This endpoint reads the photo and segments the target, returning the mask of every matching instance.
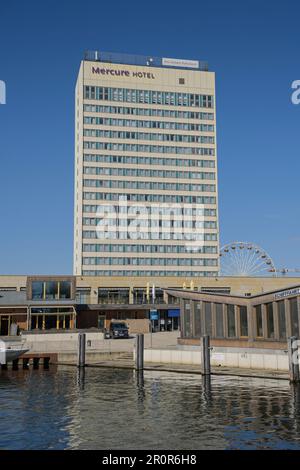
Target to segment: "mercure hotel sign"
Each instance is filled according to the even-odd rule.
[[[93,65],[92,70],[92,74],[104,75],[109,76],[114,76],[127,77],[138,78],[155,79],[155,75],[151,72],[147,72],[137,71],[139,72],[119,69],[115,69],[99,67],[94,67]]]

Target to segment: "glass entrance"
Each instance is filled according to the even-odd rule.
[[[0,316],[0,336],[8,336],[9,332],[9,316]]]
[[[102,332],[104,330],[105,326],[105,315],[100,315],[99,313],[98,318],[98,330],[99,328]]]

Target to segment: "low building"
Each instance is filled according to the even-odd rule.
[[[14,334],[16,330],[62,330],[78,328],[94,328],[102,330],[109,326],[109,322],[114,319],[125,320],[129,325],[131,332],[149,332],[150,322],[155,330],[179,329],[180,323],[180,304],[183,298],[195,295],[204,302],[235,304],[233,299],[240,299],[236,305],[247,306],[254,298],[269,295],[268,292],[286,290],[291,285],[300,285],[300,278],[278,278],[274,277],[258,278],[249,278],[219,277],[192,279],[184,277],[156,277],[150,278],[136,277],[44,276],[1,276],[0,277],[0,335]],[[182,340],[193,340],[194,330],[189,335],[183,336]],[[212,313],[212,325],[215,313]],[[186,331],[183,323],[182,332]],[[210,301],[215,298],[220,300]]]
[[[277,349],[286,349],[288,337],[295,336],[299,339],[300,311],[300,283],[284,290],[278,289],[249,296],[233,295],[218,293],[210,293],[173,289],[167,289],[167,294],[178,299],[181,313],[181,331],[180,344],[191,345],[198,345],[201,336],[210,335],[212,346],[243,347]]]

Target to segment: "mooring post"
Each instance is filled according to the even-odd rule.
[[[207,334],[202,337],[202,374],[205,375],[209,375],[211,374],[210,357],[210,338]]]
[[[136,370],[143,370],[144,368],[144,334],[137,334],[136,337]]]
[[[78,367],[85,367],[86,363],[86,339],[86,334],[84,333],[79,333],[78,336]]]
[[[300,375],[299,372],[299,368],[298,347],[298,343],[296,335],[288,338],[288,348],[289,368],[289,372],[290,382],[294,383],[299,382]]]

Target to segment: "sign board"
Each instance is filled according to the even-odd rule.
[[[168,312],[168,317],[171,318],[180,317],[180,309],[178,308],[176,309],[169,309]]]
[[[159,318],[158,311],[155,309],[151,309],[150,312],[150,320],[158,320]]]
[[[274,297],[276,300],[295,295],[299,295],[300,293],[300,288],[294,288],[296,289],[292,289],[280,292],[275,294]]]
[[[162,65],[165,66],[170,66],[188,68],[199,68],[199,61],[193,60],[178,59],[168,58],[162,58]]]

